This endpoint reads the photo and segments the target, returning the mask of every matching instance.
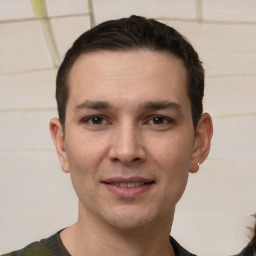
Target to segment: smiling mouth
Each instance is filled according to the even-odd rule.
[[[116,187],[128,188],[132,188],[141,186],[152,183],[154,182],[144,183],[146,182],[132,182],[130,183],[108,183],[111,185],[118,186]]]
[[[127,178],[129,179],[121,178],[112,178],[108,180],[104,180],[103,183],[109,191],[119,198],[129,198],[133,198],[137,197],[141,195],[150,189],[155,182],[154,180],[150,180],[141,178],[139,177],[135,177],[131,178]]]
[[[149,185],[151,185],[155,183],[154,181],[140,181],[124,182],[125,181],[119,182],[113,182],[109,181],[111,182],[103,182],[104,184],[113,186],[123,188],[135,188],[144,186]]]

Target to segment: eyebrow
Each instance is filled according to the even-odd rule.
[[[107,109],[111,108],[111,104],[109,102],[103,101],[93,101],[87,100],[81,104],[77,105],[74,110],[77,111],[78,111],[85,108],[98,110],[99,109]]]
[[[143,103],[142,103],[139,108],[142,110],[155,110],[172,109],[178,110],[180,111],[182,107],[178,104],[174,102],[170,101],[151,101]]]
[[[180,111],[182,107],[178,104],[174,102],[170,101],[147,101],[149,102],[145,102],[139,105],[139,110],[155,110],[172,109]],[[87,100],[81,104],[77,105],[74,110],[77,111],[81,110],[82,109],[92,109],[96,110],[103,109],[110,109],[113,107],[112,106],[109,102],[103,101],[95,101]]]

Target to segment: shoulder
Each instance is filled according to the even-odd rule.
[[[234,256],[253,256],[254,254],[254,250],[252,246],[250,245],[247,246],[238,254]]]
[[[196,255],[189,252],[180,245],[174,238],[170,236],[170,242],[172,245],[175,255],[176,256],[196,256]]]
[[[28,245],[22,249],[15,251],[2,255],[3,256],[29,256],[36,255],[40,256],[47,255],[48,251],[45,247],[41,242],[34,242]]]
[[[64,256],[70,256],[70,255],[67,251],[62,243],[62,242],[59,235],[60,232],[57,233],[45,239],[43,239],[37,242],[34,242],[30,244],[23,248],[23,249],[2,255],[3,256],[35,256],[33,255],[42,256],[59,256],[57,255]]]

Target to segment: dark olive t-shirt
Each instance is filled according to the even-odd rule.
[[[60,232],[62,231],[59,231],[59,232],[46,239],[42,239],[41,241],[32,243],[20,250],[5,254],[1,256],[71,256],[63,244],[60,237]],[[181,246],[179,244],[174,238],[170,237],[170,243],[172,244],[175,254],[175,256],[194,256],[196,255],[190,253],[187,251]]]

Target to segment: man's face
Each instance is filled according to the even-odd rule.
[[[155,52],[148,50],[136,50],[132,51],[102,51],[81,55],[74,64],[69,75],[69,97],[66,109],[65,134],[65,156],[62,165],[63,170],[71,173],[72,182],[80,201],[80,212],[86,215],[118,228],[134,228],[149,224],[170,222],[176,204],[184,191],[193,156],[195,132],[193,126],[190,103],[186,90],[187,76],[182,61],[166,52]]]

